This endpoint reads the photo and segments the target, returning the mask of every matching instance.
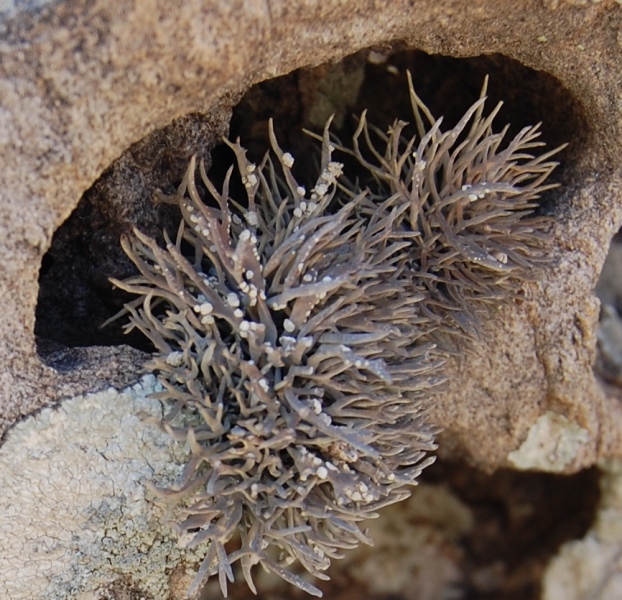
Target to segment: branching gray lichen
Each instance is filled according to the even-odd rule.
[[[539,125],[525,127],[508,143],[503,143],[510,125],[495,134],[491,126],[503,103],[498,104],[488,116],[483,114],[487,84],[486,78],[479,100],[471,106],[453,129],[441,132],[442,117],[436,120],[416,93],[408,72],[409,89],[417,133],[408,139],[402,137],[407,123],[397,120],[386,134],[373,127],[374,142],[363,112],[351,148],[335,143],[340,151],[355,157],[369,175],[369,179],[364,181],[369,190],[365,203],[365,215],[374,214],[380,205],[390,207],[408,205],[398,225],[417,234],[409,251],[417,284],[425,299],[418,307],[438,326],[436,337],[446,345],[450,338],[469,334],[478,321],[479,312],[516,293],[530,276],[532,267],[547,262],[546,241],[550,217],[532,215],[541,193],[558,185],[544,183],[558,163],[549,161],[563,146],[533,157],[531,151],[545,145],[540,139]]]
[[[239,560],[247,584],[255,591],[250,569],[257,563],[311,594],[321,595],[318,589],[288,567],[295,562],[323,580],[331,558],[367,539],[357,524],[384,506],[405,499],[423,468],[432,461],[435,429],[427,420],[425,402],[439,382],[446,349],[433,344],[462,322],[457,316],[517,288],[531,266],[543,259],[546,219],[529,215],[553,167],[549,153],[534,159],[527,151],[539,145],[537,127],[524,128],[508,145],[490,128],[495,113],[483,118],[483,94],[454,129],[444,133],[409,84],[418,135],[404,139],[404,122],[396,122],[387,134],[369,130],[363,113],[351,150],[330,139],[328,122],[322,137],[321,172],[310,193],[292,175],[293,156],[281,150],[270,127],[271,150],[258,167],[250,163],[239,143],[226,142],[233,150],[247,198],[232,198],[229,189],[235,166],[230,167],[221,190],[217,190],[199,164],[200,178],[212,201],[206,205],[196,185],[194,158],[176,197],[183,216],[175,241],[166,237],[166,249],[138,231],[121,241],[140,273],[115,285],[139,297],[127,306],[132,322],[158,349],[146,369],[158,373],[168,410],[160,425],[177,439],[187,440],[193,456],[177,489],[157,491],[170,502],[171,514],[183,515],[176,528],[190,548],[208,540],[210,548],[188,594],[195,597],[207,578],[217,573],[224,594],[233,577],[232,564]],[[371,176],[365,190],[338,181],[344,166],[331,157],[336,149],[353,155]],[[385,146],[382,154],[375,149],[371,133]],[[224,547],[239,535],[237,550]]]

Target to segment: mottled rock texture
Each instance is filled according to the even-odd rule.
[[[49,266],[42,262],[56,232],[89,189],[79,215],[88,231],[85,249],[93,255],[84,268],[102,267],[90,277],[103,289],[109,272],[124,266],[108,253],[117,234],[146,215],[153,234],[166,215],[151,218],[149,199],[155,188],[170,185],[193,153],[207,154],[227,130],[232,109],[253,85],[303,68],[297,83],[310,124],[337,109],[315,80],[312,69],[371,48],[387,55],[407,49],[456,58],[485,56],[483,70],[492,65],[516,104],[550,125],[550,143],[569,142],[559,176],[562,186],[547,199],[547,208],[556,218],[551,247],[552,262],[526,290],[523,301],[505,304],[484,324],[474,349],[449,365],[450,386],[431,408],[432,418],[445,429],[440,438],[440,455],[491,470],[503,466],[571,473],[605,458],[622,458],[622,408],[614,389],[602,387],[594,373],[599,307],[594,291],[610,242],[622,223],[622,7],[617,1],[511,0],[379,0],[365,4],[338,0],[191,0],[177,4],[155,0],[63,0],[54,2],[0,2],[0,300],[0,434],[25,416],[78,394],[136,381],[144,354],[129,347],[95,346],[70,348],[35,337],[35,314],[41,334],[48,330],[41,322],[60,318],[37,309],[40,276]],[[382,88],[346,72],[341,79],[374,95]],[[444,90],[452,97],[462,94],[454,79]],[[108,187],[92,186],[107,168]],[[92,304],[83,298],[82,318],[87,322]],[[58,264],[68,257],[61,251],[48,256]],[[62,235],[81,238],[76,225]]]

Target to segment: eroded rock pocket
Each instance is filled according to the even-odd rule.
[[[331,130],[344,142],[352,138],[361,111],[366,110],[368,121],[383,132],[397,118],[413,123],[405,75],[407,69],[412,72],[417,92],[435,117],[444,116],[444,129],[453,126],[478,96],[485,76],[489,75],[487,112],[501,99],[505,102],[496,120],[499,126],[509,122],[508,139],[522,128],[542,121],[542,140],[551,148],[569,141],[571,145],[556,158],[563,164],[552,176],[552,181],[566,181],[572,177],[572,148],[581,143],[583,128],[580,110],[566,89],[555,78],[500,55],[458,59],[387,47],[359,52],[337,63],[299,71],[254,85],[234,108],[228,124],[226,102],[209,113],[183,116],[167,127],[149,135],[129,149],[103,173],[99,180],[87,191],[70,217],[57,231],[42,263],[35,331],[38,338],[70,347],[129,344],[148,351],[152,347],[139,335],[124,336],[121,321],[102,329],[100,325],[117,312],[130,297],[111,286],[109,278],[123,279],[136,271],[119,246],[120,235],[135,227],[161,241],[163,228],[173,234],[181,217],[176,207],[152,202],[157,188],[168,194],[177,189],[193,153],[211,164],[209,176],[220,182],[231,160],[230,150],[219,142],[230,126],[230,139],[240,138],[251,159],[259,161],[268,146],[267,121],[273,117],[278,142],[296,157],[307,156],[308,160],[298,159],[296,167],[300,179],[310,178],[319,161],[316,143],[303,133],[303,129],[320,132],[328,116],[335,114]],[[554,212],[555,193],[541,201],[542,210]],[[349,177],[356,176],[358,166],[350,164]],[[43,344],[42,358],[49,344]]]

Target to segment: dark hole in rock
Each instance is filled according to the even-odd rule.
[[[609,389],[609,392],[622,399],[622,229],[613,238],[595,290],[596,294],[601,302],[599,329],[597,335],[597,353],[595,365],[596,373]]]
[[[582,538],[593,524],[600,495],[599,481],[600,473],[596,467],[571,475],[567,475],[501,470],[491,475],[461,464],[450,464],[439,461],[424,473],[423,481],[441,483],[448,486],[473,512],[474,524],[470,533],[460,542],[465,552],[462,567],[465,579],[462,599],[476,599],[537,600],[540,596],[542,575],[549,561],[564,543]]]
[[[217,144],[229,124],[229,107],[234,106],[230,124],[231,138],[240,137],[252,158],[259,160],[268,146],[267,118],[273,118],[280,145],[296,157],[296,175],[304,181],[306,171],[313,174],[317,160],[317,144],[302,132],[303,127],[320,133],[326,119],[334,113],[333,132],[346,143],[357,125],[356,116],[367,108],[369,122],[384,130],[396,117],[412,122],[405,72],[411,70],[417,91],[436,117],[443,116],[450,127],[478,97],[486,73],[490,76],[488,112],[502,99],[506,103],[496,121],[499,129],[511,122],[510,135],[525,126],[542,121],[543,140],[549,148],[568,141],[578,146],[585,132],[578,105],[558,81],[545,73],[537,72],[498,54],[464,59],[428,55],[395,47],[378,50],[364,50],[337,63],[297,71],[253,86],[239,102],[228,97],[208,114],[192,114],[177,120],[167,127],[151,134],[127,150],[84,195],[74,212],[57,231],[42,264],[35,330],[36,337],[71,347],[127,344],[149,351],[149,345],[140,334],[123,335],[123,319],[101,330],[100,325],[119,310],[131,297],[112,288],[109,277],[126,278],[134,269],[120,248],[119,237],[133,226],[160,240],[163,227],[174,234],[179,217],[176,207],[153,203],[153,193],[158,187],[167,194],[177,189],[192,153],[211,162],[210,176],[218,183],[231,163],[232,155],[227,146]],[[562,183],[571,171],[572,146],[558,156],[564,167],[553,175]],[[38,347],[45,361],[43,344]],[[559,196],[551,192],[550,201]]]
[[[502,100],[503,106],[495,120],[497,131],[509,123],[508,140],[525,127],[541,122],[542,139],[548,150],[567,143],[568,147],[557,155],[560,166],[550,179],[563,184],[571,177],[574,149],[584,143],[587,133],[580,107],[567,89],[551,75],[531,69],[514,60],[498,54],[462,59],[428,54],[418,51],[392,51],[388,49],[383,52],[366,50],[346,58],[339,63],[323,65],[314,69],[301,69],[286,76],[263,82],[251,88],[235,108],[231,122],[231,138],[239,137],[255,161],[259,160],[268,146],[267,125],[269,117],[274,119],[276,135],[281,145],[295,156],[314,156],[317,145],[301,131],[307,129],[320,133],[329,115],[334,115],[331,130],[348,145],[363,110],[367,110],[367,121],[384,131],[398,118],[412,124],[413,119],[406,79],[406,70],[411,71],[416,91],[436,118],[443,117],[443,128],[452,128],[479,97],[485,76],[489,76],[486,107],[486,115]],[[551,193],[551,200],[560,194]]]
[[[166,127],[149,135],[131,147],[109,167],[83,196],[74,212],[56,232],[50,249],[43,258],[39,281],[40,285],[35,328],[39,351],[44,360],[50,341],[71,347],[82,346],[128,344],[140,349],[151,350],[150,343],[139,333],[123,334],[122,326],[126,321],[121,319],[104,328],[99,327],[133,297],[112,287],[109,277],[124,279],[134,272],[134,266],[121,249],[120,236],[135,227],[161,241],[163,228],[175,233],[179,220],[178,210],[171,205],[153,203],[154,190],[159,189],[168,194],[175,191],[193,154],[206,159],[216,140],[225,133],[230,112],[217,108],[210,114],[191,114],[176,120]]]

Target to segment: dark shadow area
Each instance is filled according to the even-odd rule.
[[[566,141],[572,144],[558,155],[563,167],[555,172],[552,179],[563,183],[571,176],[573,151],[587,135],[579,106],[555,78],[499,55],[459,59],[394,48],[394,52],[364,50],[337,63],[299,71],[253,86],[235,106],[229,124],[231,98],[209,114],[187,115],[129,148],[83,196],[76,209],[55,234],[51,247],[42,262],[35,330],[37,337],[66,347],[128,344],[147,351],[150,345],[139,335],[123,335],[123,318],[102,330],[101,324],[120,310],[131,297],[113,288],[108,278],[126,279],[134,270],[119,244],[120,236],[135,227],[161,241],[163,228],[175,232],[179,218],[177,207],[153,203],[155,189],[172,194],[180,182],[193,153],[211,164],[210,177],[218,184],[232,161],[232,151],[218,142],[230,124],[230,138],[240,138],[252,159],[259,161],[268,147],[267,122],[273,117],[279,144],[296,157],[295,176],[302,182],[315,176],[319,157],[316,142],[302,132],[304,128],[320,133],[329,115],[334,114],[332,132],[347,145],[357,125],[357,116],[367,108],[369,122],[383,131],[397,118],[413,122],[405,71],[412,72],[416,89],[435,117],[443,116],[445,125],[453,126],[478,97],[485,75],[490,75],[488,111],[501,99],[505,103],[496,121],[498,130],[510,122],[510,135],[529,125],[542,121],[542,138],[550,149]],[[543,204],[543,210],[552,210],[559,195],[552,191]],[[357,178],[356,167],[347,176]],[[40,345],[40,353],[45,361],[44,345]]]
[[[490,475],[461,464],[450,464],[439,461],[423,473],[422,481],[447,484],[453,493],[472,510],[475,522],[471,532],[462,542],[465,552],[463,570],[467,583],[461,597],[465,600],[484,600],[502,598],[506,600],[539,600],[543,572],[549,561],[564,543],[583,537],[593,524],[600,495],[599,481],[600,473],[596,467],[571,475],[561,475],[503,470]]]
[[[347,146],[356,128],[360,114],[366,109],[369,123],[384,131],[397,119],[413,124],[413,118],[405,73],[410,70],[416,91],[436,119],[443,116],[443,129],[452,128],[479,97],[485,77],[489,77],[485,114],[489,114],[500,101],[503,105],[494,122],[496,132],[509,123],[507,141],[525,127],[541,123],[541,139],[549,150],[568,143],[557,156],[560,166],[550,180],[567,184],[572,172],[573,157],[587,138],[587,125],[577,101],[561,83],[549,74],[531,69],[514,60],[498,54],[462,59],[428,54],[419,51],[377,52],[366,50],[351,56],[338,63],[309,70],[300,70],[283,77],[263,82],[251,88],[234,109],[231,124],[231,138],[239,137],[254,159],[259,160],[268,146],[267,128],[268,120],[273,117],[279,143],[295,156],[315,156],[316,144],[301,131],[305,128],[320,134],[327,119],[334,114],[331,130]]]
[[[36,314],[35,332],[41,357],[45,360],[50,341],[67,347],[128,344],[142,350],[151,350],[150,343],[139,333],[124,335],[122,327],[127,323],[127,319],[120,319],[104,328],[100,326],[109,318],[119,312],[132,296],[112,287],[109,278],[125,279],[136,271],[120,246],[121,235],[132,231],[133,226],[162,242],[162,231],[176,232],[180,217],[179,210],[173,206],[153,201],[156,189],[171,195],[182,180],[192,154],[209,161],[209,151],[226,130],[227,122],[209,115],[192,114],[175,121],[165,128],[151,134],[130,148],[110,166],[83,196],[75,210],[55,234],[51,247],[43,259],[39,279],[40,288]]]

